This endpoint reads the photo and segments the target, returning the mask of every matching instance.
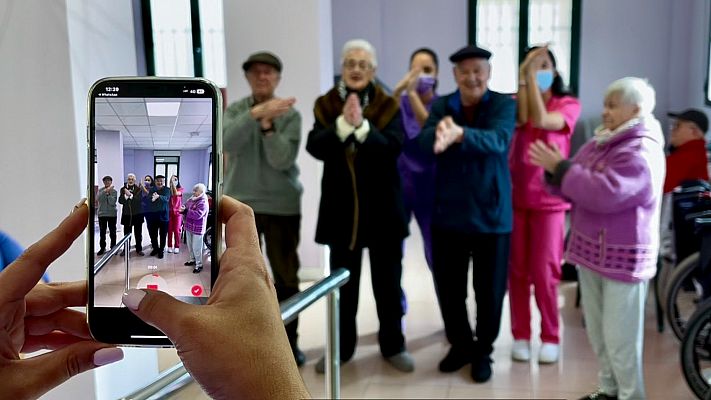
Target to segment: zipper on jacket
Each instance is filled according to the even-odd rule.
[[[359,211],[359,206],[355,168],[354,164],[357,151],[354,143],[350,143],[345,150],[347,163],[351,178],[353,197],[353,218],[351,240],[349,246],[349,250],[354,250],[356,245],[358,231]]]

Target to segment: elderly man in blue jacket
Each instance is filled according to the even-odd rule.
[[[491,375],[490,354],[499,331],[503,299],[506,291],[507,269],[512,221],[511,186],[508,164],[508,153],[515,122],[515,102],[511,97],[488,89],[491,67],[489,62],[490,52],[472,45],[463,48],[449,57],[454,64],[453,73],[459,90],[440,98],[434,103],[419,139],[422,150],[436,159],[436,194],[432,225],[433,255],[433,273],[446,334],[452,348],[438,366],[441,372],[453,372],[471,363],[471,377],[476,382],[487,382]],[[473,262],[473,284],[477,306],[476,331],[471,331],[466,304],[468,271],[470,258]]]

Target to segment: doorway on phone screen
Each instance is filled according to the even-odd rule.
[[[210,295],[211,277],[212,208],[212,98],[130,98],[95,98],[95,155],[94,174],[95,210],[93,252],[96,261],[127,233],[133,232],[130,252],[119,251],[94,277],[94,307],[122,307],[122,295],[127,288],[149,289],[164,291],[185,302],[203,304]],[[111,237],[112,223],[115,227],[116,239]]]

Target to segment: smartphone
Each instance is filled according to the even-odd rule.
[[[100,79],[91,87],[88,96],[88,194],[90,209],[87,231],[88,323],[91,333],[96,340],[119,345],[167,347],[173,345],[163,333],[140,320],[122,304],[122,295],[129,289],[161,290],[186,303],[206,304],[218,273],[218,258],[221,253],[221,225],[218,218],[219,200],[222,192],[221,91],[208,79],[192,78],[116,77]],[[177,175],[180,187],[173,191],[169,181]],[[143,184],[150,179],[152,185]]]

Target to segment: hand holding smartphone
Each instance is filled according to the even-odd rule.
[[[131,234],[129,251],[107,251],[104,257],[95,256],[101,239],[98,228],[107,211],[94,207],[90,209],[87,233],[88,299],[87,316],[91,333],[95,339],[106,343],[140,346],[171,346],[170,342],[162,332],[140,320],[122,304],[122,295],[130,289],[161,290],[186,303],[206,304],[218,271],[218,257],[221,252],[221,226],[217,212],[221,191],[222,148],[221,143],[221,93],[212,82],[199,78],[172,79],[168,78],[136,77],[132,78],[107,78],[97,81],[90,90],[88,98],[88,190],[89,204],[96,204],[94,186],[104,187],[98,179],[106,175],[132,182],[139,188],[135,193],[125,184],[117,205],[118,238]],[[159,176],[169,179],[173,175],[179,175],[186,195],[192,194],[207,207],[206,195],[199,188],[215,193],[211,212],[200,221],[170,221],[169,206],[183,204],[182,198],[171,195],[170,188],[153,186],[142,196],[143,178],[149,175],[157,182]],[[198,273],[186,266],[191,262],[202,266]],[[188,243],[179,243],[184,230]],[[169,201],[156,201],[159,196],[167,196]],[[174,244],[167,236],[174,235]],[[170,252],[173,247],[182,251]]]

